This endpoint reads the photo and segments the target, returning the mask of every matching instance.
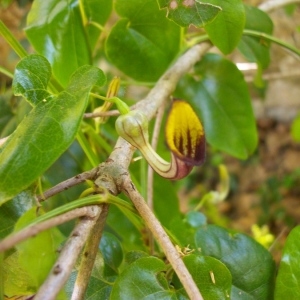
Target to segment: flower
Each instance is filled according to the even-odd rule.
[[[116,122],[116,129],[119,135],[132,145],[140,150],[140,151],[152,168],[161,176],[173,180],[177,180],[187,176],[195,165],[200,165],[204,162],[205,156],[205,139],[204,130],[202,125],[196,114],[188,103],[181,100],[175,100],[172,105],[167,121],[166,128],[166,136],[167,144],[171,152],[171,161],[170,163],[161,158],[154,150],[149,143],[148,126],[148,120],[146,115],[142,112],[133,110],[126,114],[119,116]]]

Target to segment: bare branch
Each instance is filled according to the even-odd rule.
[[[164,113],[165,107],[164,102],[163,104],[158,110],[154,127],[152,138],[151,145],[154,150],[156,150],[158,142],[160,131],[162,120]],[[147,202],[149,207],[153,212],[153,179],[154,173],[153,169],[149,166],[148,167],[148,174],[147,193]]]
[[[162,120],[164,115],[165,105],[162,105],[158,110],[154,127],[151,144],[153,149],[156,150],[158,142]],[[154,174],[154,170],[148,164],[147,177],[147,203],[151,211],[152,210],[153,212],[153,194]],[[148,233],[150,253],[153,254],[154,252],[154,243],[153,234],[149,231]]]
[[[34,299],[37,300],[55,300],[59,292],[62,288],[68,279],[78,258],[83,247],[87,240],[92,229],[95,225],[98,218],[102,211],[102,206],[92,206],[86,207],[87,211],[87,215],[79,220],[79,223],[77,224],[63,248],[48,277],[38,291]]]
[[[266,12],[270,12],[271,11],[282,7],[287,5],[295,3],[299,3],[300,1],[300,0],[270,0],[265,2],[264,2],[258,6],[258,8]]]
[[[156,239],[163,250],[168,260],[172,266],[177,275],[185,289],[190,299],[197,300],[203,300],[203,298],[195,283],[193,279],[182,260],[178,252],[171,242],[168,236],[164,230],[162,226],[147,205],[143,198],[136,189],[131,180],[128,174],[123,177],[124,181],[123,189],[129,197],[134,204],[136,208]]]
[[[90,113],[86,113],[84,114],[84,118],[90,118],[105,117],[116,116],[120,115],[119,111],[117,110],[110,110],[112,111],[102,112]]]
[[[102,211],[90,234],[84,249],[78,273],[74,287],[71,300],[79,300],[84,299],[84,297],[89,281],[98,250],[99,245],[108,212],[109,205],[105,203],[102,207]]]
[[[87,206],[86,207],[78,208],[60,215],[43,222],[27,227],[3,239],[0,243],[0,252],[3,252],[13,247],[17,244],[25,240],[38,234],[39,233],[48,229],[64,223],[76,218],[84,216],[88,214]]]
[[[95,168],[89,171],[84,172],[66,180],[60,183],[46,191],[41,195],[38,195],[37,198],[38,201],[43,201],[53,196],[54,195],[59,193],[83,182],[86,180],[93,179],[97,176],[98,167]]]

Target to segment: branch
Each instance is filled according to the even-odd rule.
[[[156,150],[158,142],[161,125],[165,109],[165,105],[164,105],[159,108],[159,109],[157,113],[155,124],[154,126],[152,138],[151,145],[154,150]],[[147,173],[147,203],[151,211],[153,211],[153,194],[154,174],[154,170],[148,164]],[[153,254],[154,252],[154,241],[153,236],[151,232],[148,232],[149,237],[149,243],[150,253]]]
[[[195,283],[193,279],[182,260],[178,252],[171,242],[168,236],[164,230],[162,226],[147,205],[143,198],[136,189],[129,176],[130,175],[125,175],[123,188],[126,193],[134,204],[136,208],[156,239],[163,250],[166,256],[184,287],[190,299],[199,300],[203,300],[203,298]]]
[[[141,196],[135,189],[129,177],[128,170],[135,148],[120,137],[117,141],[114,149],[106,162],[99,166],[99,176],[94,182],[96,186],[103,187],[115,194],[125,191],[131,199],[149,228],[160,244],[188,294],[194,300],[203,299],[198,289],[180,257],[177,251],[172,244],[169,238],[158,221]],[[203,43],[200,45],[196,45],[191,48],[176,61],[159,80],[146,97],[141,101],[137,103],[135,109],[146,113],[149,120],[154,117],[159,108],[168,100],[175,89],[180,78],[190,70],[201,58],[208,50],[212,46],[208,43]]]
[[[78,208],[55,217],[43,222],[27,227],[17,232],[12,234],[5,238],[0,242],[0,252],[3,252],[13,247],[17,244],[25,240],[38,234],[39,233],[48,229],[64,223],[76,218],[84,216],[88,214],[87,206],[86,207]]]
[[[62,182],[61,182],[48,190],[41,195],[38,195],[37,198],[38,201],[44,201],[52,196],[70,188],[71,187],[79,184],[89,179],[94,179],[96,176],[98,171],[98,167],[95,168],[89,171],[84,172],[66,180]]]
[[[87,211],[87,215],[79,220],[79,222],[74,229],[71,234],[69,238],[65,244],[59,256],[48,277],[38,291],[34,299],[37,300],[55,300],[60,290],[61,290],[68,279],[73,269],[82,249],[88,238],[99,217],[102,212],[102,206],[90,206],[86,207]]]
[[[94,264],[99,248],[100,239],[101,239],[106,219],[108,212],[109,205],[105,204],[107,205],[102,205],[102,212],[96,222],[90,233],[89,237],[86,243],[83,253],[78,273],[74,287],[71,300],[79,300],[83,299],[87,288]]]
[[[105,117],[116,116],[120,115],[120,112],[117,110],[110,110],[112,111],[102,112],[90,113],[86,113],[84,114],[84,118],[90,118]]]
[[[258,8],[266,12],[270,12],[271,11],[282,7],[290,4],[299,3],[300,1],[300,0],[269,0],[259,5]]]

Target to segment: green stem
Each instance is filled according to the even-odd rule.
[[[112,97],[110,98],[99,95],[94,93],[90,93],[90,95],[96,98],[100,99],[104,101],[112,102],[112,103],[116,104],[118,111],[119,109],[120,114],[127,114],[130,110],[127,104],[123,101],[117,97]]]
[[[210,40],[208,35],[206,34],[202,35],[200,35],[195,37],[188,41],[187,41],[185,49],[184,47],[184,52],[188,49],[192,47],[197,44],[208,41]]]
[[[12,73],[8,70],[3,67],[0,66],[0,73],[1,73],[12,79],[13,79],[13,73]]]
[[[0,33],[11,47],[17,54],[20,58],[23,58],[27,56],[28,54],[24,48],[22,46],[16,39],[5,25],[0,19]]]
[[[63,214],[72,210],[78,208],[90,205],[97,205],[105,203],[113,204],[125,209],[137,215],[137,213],[134,207],[130,204],[124,200],[112,195],[105,191],[103,195],[100,194],[87,197],[70,202],[62,206],[56,208],[38,217],[31,222],[28,226],[34,225],[50,219],[59,215]]]
[[[253,30],[245,29],[243,32],[244,35],[247,35],[256,37],[270,41],[275,43],[291,51],[299,56],[300,56],[300,50],[293,46],[271,35]]]
[[[89,21],[88,24],[89,25],[91,25],[97,28],[98,29],[100,30],[98,31],[103,31],[106,29],[98,23],[97,23],[93,21]]]

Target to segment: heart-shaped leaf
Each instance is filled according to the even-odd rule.
[[[183,260],[185,264],[193,278],[201,293],[204,299],[216,300],[229,298],[231,289],[231,284],[232,278],[230,273],[226,266],[220,261],[212,257],[199,255],[190,254],[184,257]],[[186,295],[185,291],[179,289],[177,294],[181,294]],[[175,287],[178,289],[176,281]]]
[[[187,27],[191,25],[198,27],[202,27],[214,20],[221,9],[221,7],[208,3],[204,3],[198,0],[158,0],[159,5],[161,9],[167,8],[167,17],[172,20],[178,25],[183,27]]]
[[[38,104],[40,101],[44,100],[45,101],[50,99],[46,99],[51,96],[47,90],[47,86],[51,76],[51,67],[47,59],[42,56],[38,55],[31,55],[25,58],[19,62],[16,67],[13,81],[12,85],[13,89],[15,95],[23,96],[30,104],[34,106]]]
[[[164,12],[159,10],[156,0],[116,0],[115,7],[117,12],[122,17],[112,29],[106,43],[106,51],[111,62],[127,75],[137,80],[144,81],[154,81],[158,79],[167,68],[179,51],[180,41],[180,27],[166,19]]]
[[[159,272],[165,271],[165,265],[162,260],[154,257],[144,257],[135,261],[126,268],[119,276],[116,280],[113,287],[112,292],[110,296],[111,299],[145,299],[153,297],[160,299],[172,299],[173,292],[165,290],[165,286],[162,286],[158,276]]]
[[[64,88],[68,83],[71,74],[81,66],[87,64],[91,64],[91,52],[82,20],[78,0],[63,1],[57,0],[35,0],[27,18],[27,23],[26,34],[31,44],[38,53],[46,57],[52,66],[54,76]]]
[[[224,54],[228,54],[233,51],[238,44],[241,38],[245,23],[245,13],[243,4],[241,0],[231,0],[227,1],[221,0],[203,0],[202,2],[220,6],[222,10],[219,13],[214,21],[206,25],[205,28],[213,44],[221,50]]]
[[[225,229],[215,225],[208,225],[198,230],[195,236],[196,247],[201,249],[201,253],[204,255],[212,256],[222,261],[230,271],[232,276],[232,282],[231,299],[256,299],[267,300],[272,298],[274,286],[275,265],[271,255],[263,246],[259,244],[253,239],[243,234],[237,233],[231,233]]]

